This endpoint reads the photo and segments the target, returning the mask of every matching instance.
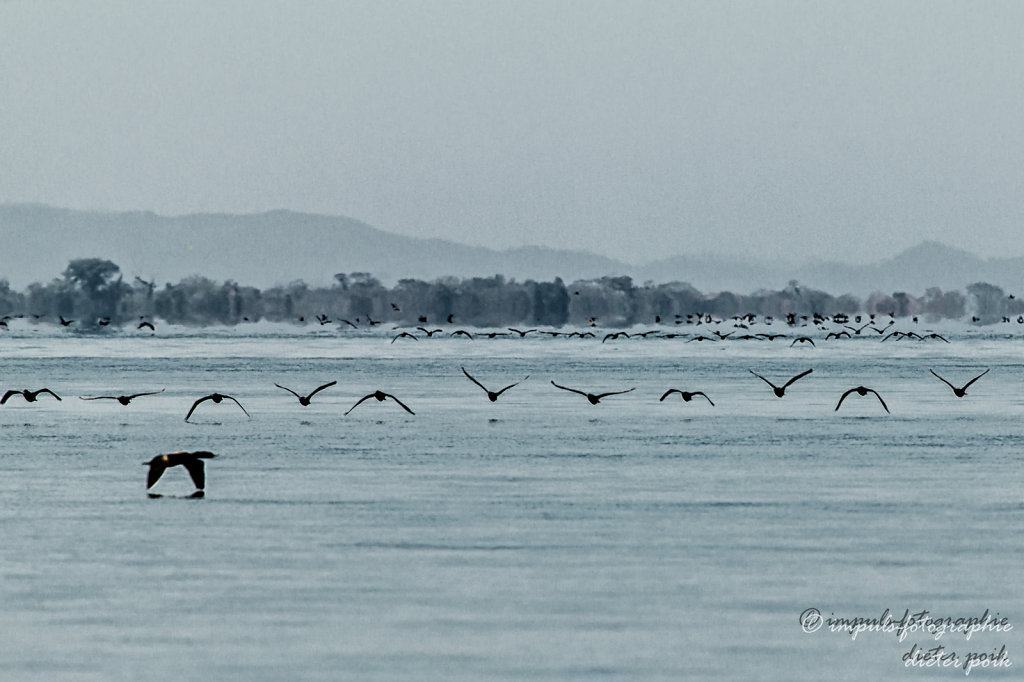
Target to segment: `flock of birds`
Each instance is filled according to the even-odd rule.
[[[181,465],[187,470],[197,490],[189,497],[204,497],[205,479],[204,460],[217,456],[210,451],[180,451],[158,455],[145,463],[149,468],[147,487],[148,492],[158,482],[166,469]],[[552,380],[551,385],[558,389],[583,396],[592,405],[598,405],[604,398],[630,393],[637,388],[594,393],[559,384]],[[252,417],[238,399],[230,395],[215,392],[199,398],[193,402],[185,417],[186,423],[199,406],[208,401],[215,404],[231,400],[248,418]],[[812,373],[814,369],[807,369],[778,384],[752,370],[748,371],[769,386],[776,398],[784,398],[787,389],[796,382]],[[529,379],[529,375],[497,390],[491,390],[461,366],[464,376],[483,391],[489,401],[496,402],[502,394]],[[0,400],[0,406],[16,395],[21,395],[26,402],[34,402],[45,393],[60,402],[61,397],[47,387],[36,390],[7,390]],[[343,415],[348,415],[358,406],[371,399],[381,402],[390,399],[409,414],[414,415],[414,411],[397,397],[379,389],[360,398]],[[124,395],[78,396],[82,401],[112,400],[122,405],[129,405],[134,399],[164,393],[163,389],[157,390]],[[863,386],[856,386],[842,393],[835,407],[837,412],[846,399],[853,394],[863,397],[872,394],[887,414],[891,412],[881,395],[873,389]],[[301,406],[308,407],[315,395],[337,384],[337,381],[330,381],[305,394],[275,383],[276,387],[289,393],[296,398]],[[668,388],[659,399],[661,403],[674,394],[678,394],[683,402],[690,402],[699,396],[712,406],[716,405],[705,392]],[[928,371],[949,387],[957,398],[965,397],[968,388],[991,370],[986,369],[962,386],[957,386],[934,371]],[[162,497],[150,491],[150,497]]]
[[[791,347],[800,344],[815,345],[815,339],[808,335],[792,336],[774,331],[748,332],[758,321],[755,315],[739,315],[731,317],[732,329],[726,332],[721,329],[729,321],[702,314],[675,315],[674,323],[701,326],[707,333],[678,333],[657,329],[631,333],[624,331],[608,332],[602,336],[602,343],[625,338],[684,338],[689,342],[739,340],[770,341],[786,339]],[[884,327],[871,314],[866,322],[857,315],[852,321],[844,314],[827,317],[816,314],[812,316],[787,315],[784,323],[791,328],[811,326],[825,333],[824,340],[851,338],[873,332],[881,341],[910,339],[919,341],[938,340],[949,343],[948,339],[934,332],[890,331],[895,322],[893,315]],[[168,468],[182,466],[188,473],[197,489],[190,497],[204,497],[206,460],[217,456],[209,451],[180,452],[159,454],[143,464],[148,466],[147,491],[151,490]],[[571,338],[598,338],[596,318],[590,318],[590,329],[582,331],[507,328],[508,332],[456,329],[448,332],[448,336],[472,339],[478,336],[493,338],[504,336],[526,337],[532,334]],[[239,400],[232,395],[216,392],[195,399],[185,416],[186,423],[203,403],[219,404],[225,401],[233,402],[247,417],[252,417]],[[635,388],[595,393],[551,382],[554,388],[582,396],[593,406],[606,398],[633,392]],[[368,400],[392,401],[411,416],[416,412],[394,395],[378,389],[358,399],[343,415],[349,414]],[[17,394],[31,404],[45,394],[60,402],[61,397],[47,387],[35,390],[7,390],[0,400],[2,406]],[[495,402],[506,392],[529,379],[529,375],[497,390],[492,390],[462,367],[464,376],[483,391],[489,401]],[[843,392],[834,408],[837,412],[848,397],[873,395],[886,413],[891,413],[882,396],[871,387],[857,386]],[[813,372],[808,368],[779,385],[750,369],[751,374],[769,386],[776,397],[783,398],[787,388]],[[162,394],[162,390],[122,395],[78,396],[85,401],[110,400],[126,406],[137,398]],[[330,381],[305,394],[275,383],[276,387],[294,396],[302,407],[309,406],[315,395],[335,385],[338,381]],[[676,393],[684,403],[702,397],[712,408],[715,404],[705,392],[668,388],[659,399],[661,403]],[[962,386],[955,385],[932,370],[931,374],[948,386],[957,398],[964,397],[968,388],[988,373],[987,369]],[[401,331],[390,340],[431,338],[445,331],[420,326],[421,337],[409,331]],[[774,318],[764,317],[760,323],[771,327]],[[316,316],[321,325],[331,322],[326,316]],[[68,327],[73,321],[60,318],[62,326]],[[145,321],[139,327],[153,329],[152,324]],[[351,326],[358,329],[351,321],[343,320]],[[162,497],[150,491],[150,497]],[[367,317],[373,325],[380,323]],[[450,314],[446,322],[454,322]]]

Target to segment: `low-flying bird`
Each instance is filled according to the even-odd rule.
[[[474,339],[473,338],[472,334],[467,331],[462,329],[458,329],[450,333],[450,337],[464,336],[470,339]]]
[[[789,379],[783,386],[777,386],[762,376],[751,370],[748,371],[769,385],[773,389],[774,393],[777,397],[782,398],[785,393],[785,389],[798,380],[812,372],[811,368]]]
[[[959,388],[954,386],[954,385],[930,369],[929,371],[937,378],[951,388],[956,397],[961,398],[965,396],[967,388],[971,386],[975,382],[991,370],[987,369],[983,372],[972,379],[963,386]]]
[[[151,322],[147,321],[143,321],[138,324],[137,329],[147,328],[151,331],[155,331],[155,327]]]
[[[134,399],[141,396],[154,395],[164,392],[165,388],[159,391],[153,392],[146,392],[129,395],[85,397],[78,396],[83,400],[93,400],[110,399],[118,401],[122,405],[127,405]]]
[[[805,336],[801,336],[794,339],[791,343],[791,347],[798,343],[810,343],[811,346],[815,346],[814,341],[809,337]]]
[[[414,340],[418,340],[418,337],[408,332],[404,331],[393,337],[391,343],[393,344],[397,339],[402,338],[410,338]]]
[[[520,338],[524,337],[530,333],[537,332],[537,329],[521,330],[513,328],[507,328],[512,332],[518,334]]]
[[[415,414],[411,409],[394,396],[377,389],[374,393],[370,393],[359,400],[347,411],[343,415],[347,415],[363,402],[369,399],[373,398],[382,403],[385,399],[390,398],[400,405],[404,410],[411,414]]]
[[[59,321],[62,326],[66,327],[70,325],[75,321],[73,320],[68,320],[64,318],[61,316],[59,316]]]
[[[684,402],[689,402],[696,396],[702,396],[713,406],[715,405],[706,394],[700,391],[692,392],[688,392],[677,389],[668,389],[661,397],[658,401],[664,401],[667,397],[673,393],[678,393]]]
[[[154,486],[167,468],[177,466],[184,466],[198,490],[202,491],[205,487],[205,472],[203,459],[217,457],[214,453],[207,451],[196,451],[192,452],[180,451],[158,455],[142,465],[149,466],[147,481],[147,490]]]
[[[313,396],[317,393],[336,384],[338,381],[332,381],[328,383],[320,386],[304,397],[293,390],[275,383],[276,386],[294,395],[302,406],[308,406],[310,403]]]
[[[865,396],[869,393],[874,394],[888,414],[890,412],[886,404],[879,394],[875,390],[862,386],[858,386],[843,393],[835,409],[837,411],[847,396],[855,392],[860,396]]]
[[[246,416],[251,418],[251,416],[240,403],[238,400],[233,397],[228,395],[216,393],[212,393],[199,399],[194,402],[185,418],[185,421],[189,421],[188,420],[198,405],[205,401],[210,400],[216,404],[218,404],[225,399],[231,400],[242,409]]]
[[[627,393],[635,390],[635,387],[626,390],[609,392],[598,394],[594,394],[563,386],[557,384],[553,381],[551,381],[552,385],[560,389],[576,393],[585,396],[592,405],[595,405],[599,403],[601,399],[609,396]]]
[[[23,396],[26,402],[35,402],[40,394],[44,393],[48,393],[59,401],[62,399],[60,397],[49,389],[45,388],[36,391],[24,390],[8,390],[0,400],[0,405],[4,404],[14,395],[19,394]]]
[[[507,386],[495,392],[488,389],[476,379],[467,372],[463,366],[462,369],[463,373],[475,384],[485,391],[490,401],[495,402],[501,394],[529,378],[529,374],[522,380]]]
[[[437,329],[429,330],[423,327],[417,327],[417,329],[424,332],[428,337],[432,337],[433,335],[442,331],[441,329]]]

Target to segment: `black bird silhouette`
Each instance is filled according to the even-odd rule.
[[[688,392],[677,389],[669,389],[661,396],[660,401],[664,401],[671,393],[678,393],[684,402],[689,402],[696,396],[704,396],[713,407],[715,405],[706,394],[700,391],[694,392]]]
[[[848,332],[844,331],[838,332],[829,332],[826,336],[826,341],[833,338],[837,339],[845,337],[846,338],[851,338],[851,336]]]
[[[798,343],[810,343],[811,346],[815,346],[814,341],[809,337],[805,336],[801,336],[794,339],[791,343],[791,347]]]
[[[423,327],[417,327],[417,329],[424,332],[428,337],[432,337],[436,333],[443,331],[440,329],[429,330]]]
[[[404,331],[392,338],[392,345],[397,339],[405,337],[407,338],[411,338],[414,340],[418,340],[418,337],[408,332]]]
[[[937,378],[951,388],[956,397],[961,398],[965,396],[967,388],[971,386],[975,382],[991,370],[987,369],[982,373],[973,378],[962,387],[958,388],[948,381],[930,369],[929,371]]]
[[[777,386],[762,376],[751,370],[747,370],[755,376],[759,378],[770,386],[777,397],[782,398],[785,393],[785,389],[798,380],[812,372],[811,368],[789,379],[783,386]]]
[[[522,380],[505,387],[496,392],[494,392],[488,389],[476,379],[467,372],[463,366],[462,369],[463,373],[475,384],[485,391],[490,401],[495,402],[502,393],[524,381],[529,378],[529,374]]]
[[[69,326],[70,325],[75,321],[73,320],[68,320],[64,318],[61,316],[59,316],[59,320],[61,325],[65,327]]]
[[[309,405],[313,396],[317,393],[336,384],[338,381],[333,381],[320,386],[305,396],[302,396],[293,390],[275,383],[277,387],[287,391],[295,396],[299,400],[300,405],[305,406]]]
[[[890,412],[886,404],[879,394],[875,390],[862,386],[858,386],[843,393],[835,409],[837,411],[847,396],[855,392],[860,396],[865,396],[869,393],[874,394],[888,414]]]
[[[36,391],[24,390],[8,390],[0,400],[0,405],[5,404],[11,396],[18,394],[22,395],[27,402],[35,402],[39,394],[48,393],[59,401],[62,399],[59,396],[47,388],[43,388]]]
[[[238,400],[233,397],[228,395],[216,393],[212,393],[199,399],[194,402],[184,420],[187,421],[198,405],[205,401],[210,400],[217,404],[221,402],[225,399],[235,402],[246,415],[251,418],[251,416],[240,403]]]
[[[81,397],[80,395],[80,399],[85,400],[93,400],[110,399],[118,401],[122,405],[127,405],[134,399],[141,396],[154,395],[164,392],[165,388],[159,391],[153,392],[146,392],[129,395],[111,396]]]
[[[524,337],[530,333],[539,331],[537,329],[521,330],[513,328],[507,328],[512,332],[518,334],[520,338]]]
[[[472,334],[463,329],[459,329],[454,331],[450,333],[450,337],[460,336],[464,336],[470,339],[474,339],[473,338]]]
[[[946,338],[939,334],[933,332],[922,337],[921,340],[923,340],[931,338],[935,338],[943,341],[947,343],[951,343]]]
[[[151,322],[147,321],[143,321],[138,324],[137,329],[147,328],[152,331],[155,331],[155,327]]]
[[[400,405],[404,410],[411,414],[415,414],[411,409],[394,396],[377,389],[375,392],[365,396],[359,400],[347,411],[343,415],[347,415],[363,402],[374,397],[378,402],[383,402],[386,398],[390,398]]]
[[[180,451],[158,455],[148,462],[144,462],[143,465],[149,466],[147,481],[147,490],[154,486],[167,468],[181,465],[185,467],[198,490],[203,490],[205,486],[205,472],[203,460],[216,457],[214,453],[207,451],[196,451],[192,452]]]
[[[585,396],[592,405],[595,405],[599,403],[601,399],[609,396],[627,393],[635,390],[635,387],[626,390],[609,392],[598,394],[593,394],[559,385],[552,381],[551,380],[552,385],[560,389],[576,393]]]

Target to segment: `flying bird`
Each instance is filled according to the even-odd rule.
[[[626,390],[609,392],[598,394],[593,394],[559,385],[552,381],[551,380],[552,385],[560,389],[576,393],[585,396],[592,405],[595,405],[599,403],[601,399],[609,396],[627,393],[635,390],[635,387]]]
[[[177,452],[158,455],[149,461],[142,464],[149,466],[147,481],[147,490],[154,486],[167,468],[177,466],[184,466],[188,472],[196,487],[200,491],[205,488],[205,472],[203,459],[217,457],[214,453],[207,451],[198,451],[192,452],[181,451]]]
[[[495,392],[488,389],[476,379],[467,372],[463,366],[462,370],[465,375],[475,384],[485,391],[490,401],[495,402],[501,394],[529,378],[529,374],[522,380],[507,386]]]
[[[971,386],[975,382],[991,370],[987,369],[982,373],[972,379],[963,386],[959,388],[956,387],[951,383],[930,369],[929,371],[937,378],[951,388],[956,397],[961,398],[965,396],[967,388]]]
[[[336,384],[338,381],[333,381],[320,386],[304,397],[293,390],[275,383],[276,386],[294,395],[302,406],[308,406],[310,403],[313,396],[317,393]]]
[[[855,392],[860,396],[865,396],[869,393],[874,394],[888,414],[890,412],[886,404],[879,394],[875,390],[862,386],[858,386],[843,393],[835,409],[837,411],[846,397]]]
[[[382,403],[385,399],[390,398],[400,405],[404,410],[411,414],[415,414],[411,409],[394,396],[377,389],[375,392],[367,395],[360,399],[347,411],[343,415],[347,415],[363,402],[369,399],[373,398]]]
[[[118,401],[122,405],[127,405],[134,399],[141,396],[154,395],[164,392],[165,388],[159,391],[153,392],[146,392],[129,395],[85,397],[78,396],[83,400],[93,400],[110,399]]]
[[[26,402],[35,402],[40,394],[44,393],[48,393],[59,401],[62,399],[60,397],[49,389],[45,388],[36,391],[24,390],[8,390],[0,400],[0,405],[4,404],[14,395],[19,394],[23,396]]]
[[[791,347],[798,343],[810,343],[811,346],[815,346],[814,341],[809,337],[805,336],[801,336],[794,339],[791,343]]]
[[[751,370],[747,370],[755,376],[759,378],[770,386],[777,397],[782,398],[785,393],[785,389],[798,380],[812,372],[811,368],[789,379],[783,386],[777,386],[762,376]]]
[[[677,389],[668,389],[661,397],[658,401],[664,401],[667,397],[673,393],[678,393],[684,402],[689,402],[696,396],[702,396],[713,406],[715,405],[706,394],[700,391],[694,392],[688,392]]]
[[[212,393],[199,399],[194,402],[185,418],[185,421],[189,421],[188,420],[198,405],[205,401],[210,400],[217,404],[221,402],[225,399],[235,402],[246,415],[251,418],[251,416],[240,403],[238,400],[233,397],[228,395],[216,393]]]
[[[393,344],[397,339],[402,338],[410,338],[414,340],[418,340],[418,337],[408,332],[404,331],[393,337],[391,343]]]

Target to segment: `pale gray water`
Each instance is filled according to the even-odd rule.
[[[962,334],[951,344],[880,344],[872,338],[790,349],[786,342],[707,344],[655,339],[609,342],[538,338],[406,340],[269,329],[256,333],[82,336],[28,332],[3,337],[2,389],[50,387],[65,399],[28,404],[16,396],[0,409],[0,680],[252,679],[455,680],[693,680],[958,679],[963,670],[905,670],[901,657],[914,645],[936,646],[930,637],[803,632],[798,617],[807,607],[848,618],[924,609],[953,618],[999,612],[1016,627],[1007,633],[945,634],[946,652],[991,651],[1005,644],[1014,668],[974,670],[969,678],[1019,679],[1024,602],[1020,579],[1024,545],[1022,339]],[[211,449],[206,499],[147,498],[143,462],[159,452]],[[182,420],[193,400],[214,390],[237,396],[253,419],[228,403],[199,406],[190,425]],[[459,372],[462,365],[490,387],[531,377],[493,404]],[[812,366],[815,370],[777,399],[747,368],[779,381]],[[175,497],[193,491],[183,469],[169,469],[154,490]],[[549,380],[594,392],[637,388],[596,405],[551,386]],[[927,370],[964,382],[989,366],[993,370],[959,400]],[[412,417],[390,402],[368,401],[343,418],[356,399],[378,388],[396,394],[417,413]],[[835,412],[838,395],[859,383],[879,390],[893,412],[888,417],[873,398],[852,396]],[[657,399],[669,387],[706,391],[716,406]],[[124,407],[110,401],[82,402],[75,397],[164,389]],[[336,378],[306,409],[274,382],[305,392]]]

